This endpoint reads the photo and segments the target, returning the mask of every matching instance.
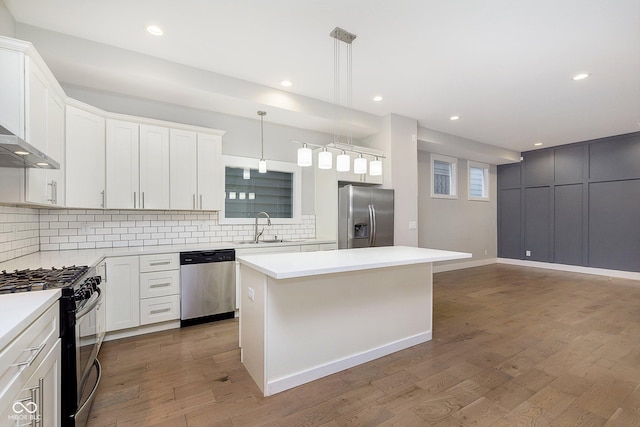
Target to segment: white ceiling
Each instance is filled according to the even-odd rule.
[[[640,0],[194,0],[167,1],[149,0],[3,0],[17,22],[22,23],[121,48],[329,102],[333,101],[333,39],[328,35],[336,25],[358,35],[353,44],[353,108],[379,116],[391,112],[418,120],[419,126],[518,151],[533,150],[535,141],[550,146],[640,130]],[[165,35],[157,39],[143,30],[151,22],[163,27]],[[588,79],[576,82],[571,77],[580,72],[592,73]],[[294,85],[286,90],[278,83],[288,78]],[[372,102],[374,94],[385,97],[381,103]],[[448,120],[454,114],[462,117],[457,121]]]

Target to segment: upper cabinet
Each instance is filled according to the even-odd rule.
[[[221,136],[191,131],[171,129],[170,138],[170,208],[184,210],[221,210],[223,195],[222,185],[223,178]]]
[[[106,207],[110,209],[169,209],[169,128],[140,124],[133,122],[108,119],[107,123],[106,142]]]
[[[60,164],[60,169],[55,170],[45,169],[35,169],[4,171],[2,180],[9,185],[13,185],[15,191],[3,192],[2,201],[23,202],[46,205],[64,205],[64,137],[65,127],[64,104],[65,94],[51,72],[30,43],[0,36],[0,94],[0,124]]]
[[[66,162],[67,166],[66,181],[66,206],[76,208],[105,208],[105,119],[90,108],[83,108],[67,105],[66,112]]]

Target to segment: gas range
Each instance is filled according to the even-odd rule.
[[[89,270],[89,266],[75,266],[46,269],[41,268],[35,269],[15,270],[11,273],[4,270],[0,273],[0,294],[34,291],[58,288],[69,288],[74,286]]]

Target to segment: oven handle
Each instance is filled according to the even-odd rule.
[[[98,295],[98,298],[93,301],[92,303],[87,306],[84,306],[81,310],[76,313],[76,320],[82,317],[95,308],[102,298],[102,296],[100,288],[96,288],[96,291]]]
[[[94,361],[94,365],[96,365],[97,371],[97,381],[87,399],[82,405],[81,407],[76,410],[76,415],[84,411],[87,405],[91,405],[99,384],[101,380],[101,376],[102,372],[101,365],[97,357]]]

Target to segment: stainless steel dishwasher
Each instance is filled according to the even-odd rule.
[[[181,327],[218,320],[233,318],[235,313],[235,270],[235,249],[224,249],[222,250],[180,252],[181,305]]]

